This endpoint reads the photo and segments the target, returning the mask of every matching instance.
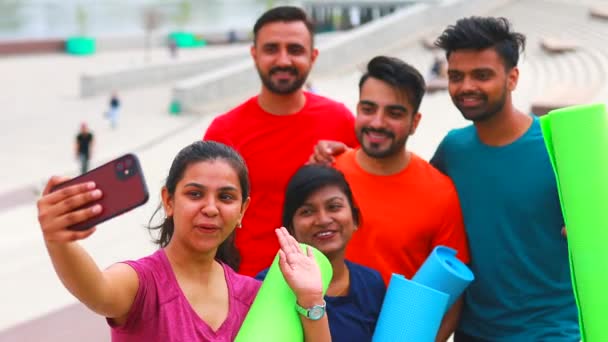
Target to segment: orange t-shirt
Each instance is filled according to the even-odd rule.
[[[361,212],[361,221],[358,229],[347,246],[346,257],[352,261],[378,270],[388,285],[392,273],[402,274],[410,280],[424,262],[435,246],[442,245],[458,250],[457,257],[465,263],[469,263],[469,250],[460,206],[455,187],[450,179],[421,158],[413,154],[408,166],[399,173],[388,176],[372,175],[363,170],[357,163],[355,159],[356,150],[350,150],[337,158],[335,167],[343,172],[352,189],[357,204]]]

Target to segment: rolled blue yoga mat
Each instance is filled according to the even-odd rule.
[[[421,342],[434,341],[448,304],[449,295],[407,279],[401,275],[393,274],[390,280],[375,330],[372,341],[377,342],[410,341]]]
[[[470,269],[456,257],[457,252],[453,249],[443,246],[437,246],[429,256],[411,280],[415,282],[445,293],[449,295],[449,299],[447,309],[449,309],[460,296],[465,289],[474,279],[474,275]]]

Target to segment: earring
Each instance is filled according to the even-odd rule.
[[[238,223],[236,228],[240,228],[238,229],[242,228],[242,223],[238,222],[240,223]]]

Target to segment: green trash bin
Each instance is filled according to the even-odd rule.
[[[94,38],[82,36],[74,36],[76,37],[71,37],[66,40],[66,52],[70,54],[77,55],[87,55],[94,54],[96,50],[96,43]]]
[[[172,115],[178,115],[180,112],[181,114],[181,105],[177,100],[173,100],[170,104],[169,109],[169,113]]]
[[[198,38],[195,34],[188,32],[173,32],[169,34],[169,39],[174,40],[177,46],[183,48],[202,47],[207,45],[207,42],[203,39]]]

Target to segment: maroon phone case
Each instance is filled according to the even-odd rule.
[[[50,191],[54,191],[72,185],[85,182],[92,181],[96,182],[96,187],[102,191],[102,196],[99,200],[89,203],[81,208],[89,207],[95,204],[101,204],[102,208],[102,212],[98,215],[86,221],[68,227],[68,229],[75,230],[85,230],[107,220],[117,216],[137,207],[147,202],[149,196],[143,173],[138,158],[133,154],[126,154],[77,177],[53,187]]]

